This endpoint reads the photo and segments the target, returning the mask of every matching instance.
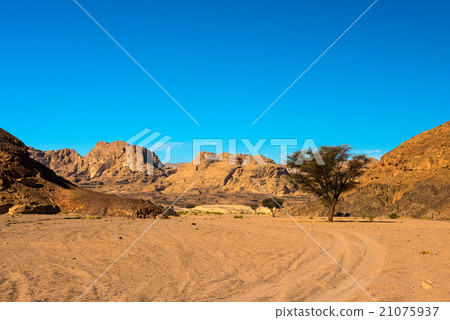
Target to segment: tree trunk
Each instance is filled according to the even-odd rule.
[[[337,199],[333,199],[331,203],[329,208],[329,212],[328,221],[331,222],[333,221],[333,219],[335,212],[337,201]]]

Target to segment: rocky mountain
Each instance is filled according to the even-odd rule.
[[[166,193],[178,193],[182,192],[194,181],[199,178],[198,182],[192,187],[191,191],[204,194],[217,192],[234,193],[265,193],[251,178],[255,179],[268,192],[275,195],[290,194],[296,192],[297,188],[288,178],[287,167],[277,164],[272,160],[262,156],[259,164],[254,157],[243,154],[232,155],[228,153],[216,154],[209,152],[200,152],[191,163],[185,164],[180,166],[175,174],[170,175],[158,184],[158,188],[162,190]]]
[[[340,208],[345,211],[378,215],[387,214],[394,212],[404,216],[437,218],[450,217],[450,121],[431,130],[423,132],[405,142],[382,157],[378,164],[369,169],[361,179],[361,186],[353,192],[346,196]]]
[[[80,186],[88,188],[94,188],[104,192],[117,193],[117,194],[126,193],[150,185],[159,178],[172,173],[171,169],[162,167],[158,157],[151,151],[143,147],[133,146],[121,141],[116,141],[109,143],[100,141],[95,146],[84,158],[72,149],[64,149],[53,151],[43,151],[30,148],[30,153],[31,157],[53,170],[58,174],[70,181]]]
[[[286,166],[276,164],[273,160],[263,157],[264,165],[258,164],[253,157],[241,154],[236,155],[234,163],[230,164],[230,154],[225,153],[218,155],[207,152],[200,152],[191,163],[185,163],[174,166],[167,165],[161,167],[157,156],[147,149],[134,146],[127,146],[126,142],[116,141],[112,143],[100,142],[84,157],[80,156],[75,150],[67,149],[46,152],[34,149],[30,149],[31,157],[50,168],[63,177],[80,186],[114,194],[125,194],[142,198],[157,197],[164,199],[168,195],[179,194],[188,188],[191,183],[200,178],[189,192],[195,194],[242,193],[264,193],[251,178],[255,179],[269,192],[276,195],[285,194],[293,194],[298,189],[288,178]],[[147,171],[147,162],[140,168],[130,166],[130,154],[134,156],[132,163],[136,162],[137,155],[143,153],[152,157],[154,166],[150,175]],[[130,151],[129,147],[135,148]]]
[[[44,165],[30,157],[28,149],[21,141],[4,130],[0,129],[0,214],[11,213],[9,214],[21,213],[25,214],[38,213],[52,214],[62,211],[73,213],[100,215],[116,215],[125,216],[143,212],[155,216],[163,212],[163,207],[156,205],[149,201],[127,198],[90,191],[76,186],[67,180],[59,176],[53,171]],[[79,163],[79,155],[69,150],[63,150],[58,153],[59,161],[71,166],[75,163]],[[51,157],[44,158],[48,161],[49,166],[53,165],[59,168],[60,172],[70,172]],[[86,173],[95,176],[99,170]]]

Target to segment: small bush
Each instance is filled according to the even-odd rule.
[[[234,215],[234,219],[243,219],[243,215]]]
[[[369,221],[373,221],[374,219],[374,217],[371,213],[368,217]]]
[[[312,215],[310,218],[309,216],[309,219],[313,219]]]
[[[196,207],[196,205],[194,204],[187,204],[186,207],[188,209],[192,209]]]
[[[394,213],[389,214],[389,218],[392,219],[396,219],[400,217],[396,214],[398,213],[392,212]]]
[[[361,213],[361,216],[364,220],[366,217],[366,213]]]

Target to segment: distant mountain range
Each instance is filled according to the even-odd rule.
[[[158,192],[166,194],[181,193],[196,179],[200,178],[190,191],[194,193],[211,193],[215,192],[238,193],[263,193],[251,178],[257,179],[268,192],[278,195],[295,193],[297,190],[296,185],[289,181],[286,167],[275,163],[273,160],[263,157],[267,165],[263,166],[258,164],[251,156],[241,154],[235,155],[235,165],[229,165],[230,154],[226,153],[218,155],[208,152],[202,152],[197,155],[193,162],[184,164],[159,166],[160,160],[153,152],[145,148],[133,146],[132,154],[145,153],[143,159],[152,159],[148,164],[153,166],[153,174],[147,174],[146,169],[147,161],[143,162],[142,170],[130,167],[130,163],[127,159],[127,142],[117,141],[110,143],[100,142],[84,157],[80,156],[75,150],[67,149],[46,152],[30,148],[31,157],[50,168],[63,177],[80,186],[110,193],[121,194],[133,194],[137,192]],[[199,164],[193,165],[197,159]]]
[[[157,156],[149,150],[141,147],[132,146],[132,163],[139,157],[143,158],[144,170],[147,165],[152,166],[152,174],[130,165],[130,154],[127,143],[120,141],[110,143],[99,142],[84,158],[73,149],[63,149],[55,151],[41,151],[29,147],[29,158],[25,146],[18,140],[2,130],[0,138],[2,149],[2,171],[0,188],[6,189],[8,184],[15,186],[16,190],[21,190],[23,183],[21,179],[32,177],[39,183],[45,177],[52,177],[43,185],[56,185],[63,184],[67,187],[54,187],[41,202],[50,208],[53,204],[54,190],[84,190],[74,185],[102,192],[146,199],[154,199],[159,202],[167,203],[185,191],[195,181],[199,179],[182,201],[191,201],[203,204],[212,203],[249,204],[268,196],[253,180],[257,181],[270,194],[284,197],[289,200],[287,204],[295,214],[322,214],[323,208],[315,198],[301,192],[289,178],[287,168],[269,159],[263,157],[266,165],[259,165],[252,156],[241,154],[234,156],[227,153],[217,154],[206,152],[199,153],[192,163],[163,166]],[[337,210],[355,215],[366,214],[380,215],[394,212],[405,216],[439,218],[450,218],[450,121],[430,130],[419,134],[383,156],[380,161],[373,160],[370,167],[360,180],[361,184],[357,189],[345,195],[339,205]],[[11,192],[2,196],[0,203],[0,211],[15,203],[14,197]],[[31,167],[34,173],[13,174],[7,170],[15,165]],[[21,198],[33,199],[34,195],[25,190]],[[234,164],[229,164],[230,157],[234,157]]]

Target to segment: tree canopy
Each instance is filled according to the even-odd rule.
[[[288,157],[288,163],[291,178],[299,185],[301,189],[317,196],[328,209],[328,220],[333,221],[337,203],[341,194],[354,188],[358,185],[357,179],[365,170],[369,161],[366,155],[354,155],[350,153],[351,147],[344,145],[339,146],[321,146],[318,151],[323,161],[319,161],[315,158],[315,154],[312,150],[304,151],[297,151]],[[316,159],[316,161],[312,161],[311,159]]]
[[[273,217],[275,217],[275,213],[278,208],[283,207],[284,199],[277,198],[273,198],[269,197],[262,200],[262,206],[266,207],[267,208],[271,211]]]
[[[251,204],[250,207],[253,211],[254,209],[255,215],[257,212],[258,207],[259,209],[259,205],[255,203],[253,204]]]

